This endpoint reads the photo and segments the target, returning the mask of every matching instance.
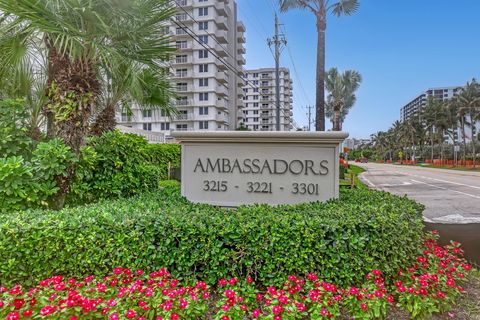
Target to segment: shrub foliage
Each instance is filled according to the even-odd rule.
[[[359,283],[371,269],[381,269],[387,275],[393,274],[418,254],[422,231],[421,206],[410,200],[371,190],[343,190],[340,199],[324,203],[272,207],[264,205],[240,207],[236,210],[193,204],[180,196],[178,188],[168,187],[159,192],[137,196],[129,199],[110,201],[59,211],[30,211],[0,216],[0,245],[3,261],[0,267],[0,278],[7,283],[19,281],[25,283],[54,274],[69,275],[104,274],[116,266],[149,269],[166,267],[187,278],[199,278],[210,283],[227,276],[251,277],[265,284],[273,284],[291,274],[319,273],[327,280],[343,285]]]

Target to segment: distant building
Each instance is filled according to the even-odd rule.
[[[418,95],[404,106],[400,109],[400,121],[403,122],[415,116],[420,118],[421,111],[426,105],[428,97],[432,96],[437,99],[443,101],[447,100],[455,96],[461,89],[461,87],[442,87],[438,88],[430,88],[423,92]]]
[[[431,88],[421,93],[400,109],[400,121],[403,122],[415,117],[421,118],[421,110],[426,106],[429,97],[433,97],[438,100],[445,101],[450,99],[459,94],[463,87],[459,86],[457,87],[447,87]],[[455,143],[461,142],[463,139],[462,130],[459,124],[453,134],[454,140],[448,135],[444,135],[445,142],[452,143],[455,141]],[[467,142],[471,141],[473,137],[477,135],[480,127],[480,122],[479,120],[475,130],[468,126],[465,128],[465,138]],[[469,118],[466,122],[470,122]]]
[[[360,139],[352,138],[349,138],[345,139],[342,146],[350,149],[351,150],[355,150],[361,147],[370,143],[371,141],[371,139]]]
[[[243,81],[241,77],[245,63],[245,27],[243,23],[237,20],[237,6],[236,1],[196,0],[175,0],[178,7],[177,14],[174,19],[178,24],[172,22],[166,27],[165,32],[171,35],[177,50],[171,62],[171,77],[173,86],[176,90],[177,96],[176,104],[179,114],[171,118],[159,110],[142,110],[137,107],[133,107],[133,114],[117,113],[117,122],[122,125],[131,128],[163,133],[169,135],[171,131],[188,131],[195,130],[214,131],[235,130],[242,121],[243,95]]]
[[[276,99],[276,81],[275,68],[260,68],[262,69],[248,70],[244,73],[246,82],[243,88],[244,98],[244,108],[243,110],[244,124],[247,128],[253,131],[276,131],[276,116],[277,112]],[[289,68],[280,68],[280,131],[289,131],[293,130],[293,86]]]

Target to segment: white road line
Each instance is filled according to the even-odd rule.
[[[480,189],[480,187],[460,183],[433,178],[415,174],[412,174],[404,172],[398,171],[394,171],[395,173],[407,175],[421,178],[425,179],[432,180],[440,182],[448,183],[456,185],[463,186],[471,188]]]
[[[364,174],[359,177],[369,184],[369,186],[374,188],[375,186],[370,180],[366,178]]]
[[[457,193],[468,196],[478,199],[480,199],[480,196],[478,196],[462,192],[450,189],[443,187],[438,186],[424,182],[411,179],[412,182],[423,184],[433,187],[438,189],[445,190]]]

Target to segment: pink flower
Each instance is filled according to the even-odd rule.
[[[20,315],[18,311],[15,311],[10,313],[6,316],[6,320],[18,320],[20,319]]]
[[[109,316],[109,320],[118,320],[119,318],[119,317],[118,313],[113,313]]]
[[[23,316],[25,317],[29,317],[33,314],[33,310],[31,309],[27,310],[26,310],[22,312]]]
[[[363,311],[367,311],[368,307],[369,306],[365,303],[363,303],[361,304],[361,308]]]
[[[272,311],[274,315],[277,315],[281,313],[282,311],[282,306],[278,305],[274,306],[273,305]]]
[[[136,312],[134,310],[128,309],[125,315],[128,319],[131,319],[135,317],[136,316]]]
[[[252,316],[253,318],[257,318],[259,317],[261,312],[260,311],[259,309],[256,309],[252,311]]]
[[[170,318],[171,320],[175,320],[179,319],[179,315],[176,313],[172,313]]]
[[[117,267],[113,269],[113,273],[117,275],[118,275],[122,274],[123,270],[122,268],[118,267]]]
[[[233,298],[235,296],[235,292],[232,290],[226,290],[225,292],[225,296],[228,298]]]

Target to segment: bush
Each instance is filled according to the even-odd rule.
[[[13,156],[6,158],[0,158],[0,211],[6,212],[38,207],[47,207],[52,196],[56,194],[59,189],[55,180],[66,176],[70,167],[75,164],[76,158],[71,149],[58,139],[54,139],[47,142],[40,142],[33,151],[30,161],[26,161],[22,156]]]
[[[0,216],[0,245],[3,262],[0,266],[0,280],[9,283],[18,281],[29,282],[54,274],[71,275],[104,274],[116,266],[148,269],[166,267],[186,277],[200,278],[212,284],[216,279],[230,275],[242,277],[248,275],[266,284],[270,284],[289,275],[316,272],[340,285],[359,283],[370,269],[381,269],[388,275],[393,274],[416,255],[421,241],[422,221],[421,206],[410,200],[371,190],[342,190],[340,200],[318,203],[273,207],[264,205],[240,207],[236,210],[193,204],[180,196],[178,188],[165,188],[161,191],[131,198],[57,211],[29,211]]]
[[[158,189],[158,182],[168,178],[168,162],[174,168],[179,166],[180,160],[180,145],[157,145],[149,144],[145,138],[132,134],[124,134],[118,131],[111,131],[101,136],[91,138],[88,143],[89,148],[82,153],[82,159],[79,164],[69,200],[70,204],[88,203],[96,200],[131,196],[145,191]]]

